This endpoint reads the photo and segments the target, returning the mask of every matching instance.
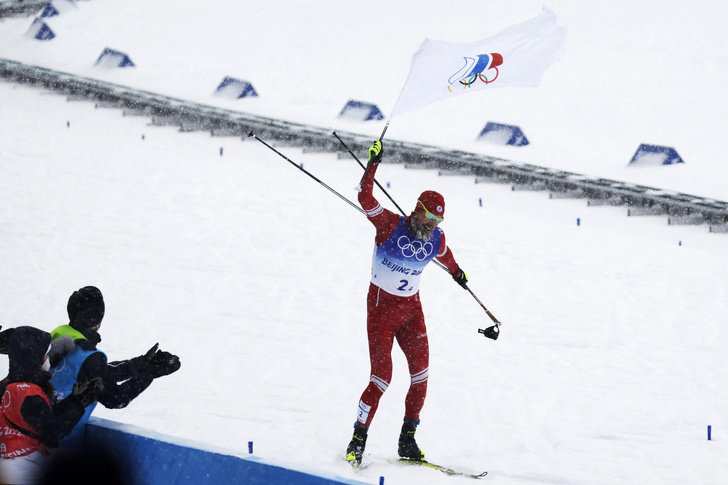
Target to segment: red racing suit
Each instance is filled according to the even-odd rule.
[[[21,406],[27,397],[34,396],[39,396],[43,398],[50,408],[50,402],[41,387],[35,384],[24,383],[12,383],[7,385],[2,399],[2,410],[0,414],[0,459],[9,459],[23,456],[39,451],[47,457],[50,453],[43,443],[38,439],[37,432],[25,419],[21,413]],[[37,435],[32,437],[25,433],[19,431],[16,426]]]
[[[418,241],[409,228],[409,217],[400,216],[382,207],[373,195],[374,178],[378,163],[370,166],[362,182],[358,200],[368,219],[376,228],[375,245],[372,266],[372,276],[367,299],[367,328],[371,369],[370,380],[360,399],[357,422],[369,428],[381,398],[389,385],[392,375],[392,363],[391,352],[395,338],[405,356],[408,364],[411,382],[405,401],[405,417],[417,420],[424,403],[427,389],[429,358],[429,348],[424,316],[419,297],[420,274],[426,265],[435,258],[451,272],[457,271],[458,266],[446,243],[444,233],[437,227],[428,241]]]

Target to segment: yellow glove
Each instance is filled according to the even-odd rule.
[[[466,273],[458,266],[458,268],[455,272],[451,274],[456,283],[457,283],[462,287],[467,290],[468,277]]]
[[[373,144],[369,149],[368,154],[369,152],[369,162],[373,164],[377,164],[381,162],[383,153],[383,149],[381,141],[377,140]]]

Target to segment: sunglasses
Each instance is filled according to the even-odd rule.
[[[418,200],[418,202],[422,207],[424,209],[426,218],[431,221],[436,223],[437,224],[441,223],[444,219],[443,217],[440,217],[430,212],[420,200]]]

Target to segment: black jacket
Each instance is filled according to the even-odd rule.
[[[101,376],[104,387],[98,401],[107,408],[116,409],[124,408],[150,385],[153,380],[152,376],[145,372],[139,372],[132,359],[108,363],[105,355],[101,352],[95,352],[86,359],[80,368],[77,380],[81,382]],[[75,345],[85,350],[97,350],[97,344],[101,341],[101,337],[96,331],[71,324],[73,328],[80,332],[86,338],[74,340]]]
[[[0,382],[0,395],[4,394],[6,385],[11,383],[24,382],[35,384],[42,388],[53,403],[53,393],[50,384],[50,373],[41,371],[40,367],[48,349],[51,339],[50,334],[36,328],[23,326],[15,328],[8,343],[9,371],[8,376]],[[23,402],[20,409],[22,417],[36,430],[35,437],[48,447],[55,447],[60,439],[69,434],[84,414],[85,408],[75,396],[70,396],[62,401],[49,407],[47,402],[41,396],[29,396]]]

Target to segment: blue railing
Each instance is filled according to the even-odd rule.
[[[311,469],[294,468],[289,464],[284,465],[249,454],[221,449],[187,440],[172,437],[134,426],[92,417],[86,427],[86,450],[102,451],[124,469],[128,471],[134,483],[140,485],[217,485],[238,484],[283,485],[366,485],[365,483],[331,475]]]

